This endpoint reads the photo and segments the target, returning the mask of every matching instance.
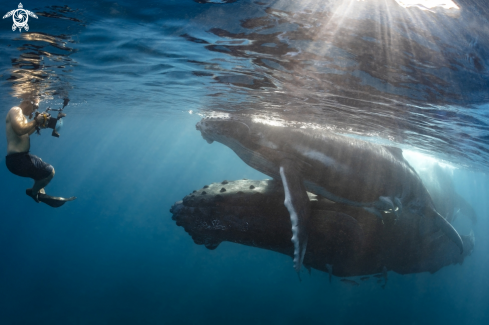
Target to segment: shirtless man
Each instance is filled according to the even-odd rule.
[[[32,189],[28,190],[35,201],[39,203],[38,196],[39,193],[45,193],[44,189],[55,175],[54,167],[44,162],[40,158],[29,153],[30,145],[30,140],[29,136],[36,131],[36,126],[40,126],[44,118],[40,115],[31,122],[27,120],[26,116],[31,116],[38,107],[40,101],[38,97],[33,99],[26,99],[18,106],[12,107],[8,113],[6,119],[6,133],[8,145],[7,149],[6,164],[9,171],[18,176],[31,178],[35,181]]]

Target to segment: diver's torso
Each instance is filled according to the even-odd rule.
[[[11,114],[9,113],[6,119],[6,125],[7,149],[7,154],[25,152],[29,151],[30,147],[30,141],[29,134],[25,134],[21,136],[17,135],[13,129],[11,123]],[[27,122],[26,116],[22,116],[25,122]]]

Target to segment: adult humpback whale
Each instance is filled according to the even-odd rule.
[[[383,223],[364,209],[336,203],[309,193],[311,212],[308,246],[303,263],[306,268],[313,268],[337,276],[361,276],[390,271],[402,274],[425,272],[433,273],[450,264],[462,264],[465,258],[472,253],[475,241],[473,235],[462,236],[464,251],[461,255],[459,249],[436,226],[433,219],[409,213],[405,208],[396,222],[394,214],[385,214]],[[203,245],[212,250],[217,248],[221,242],[231,242],[272,251],[294,257],[294,246],[290,239],[290,216],[283,203],[284,191],[280,181],[268,180],[239,180],[213,183],[192,192],[171,207],[172,219],[190,235],[196,244]]]
[[[311,213],[309,200],[306,190],[335,202],[357,207],[361,207],[380,218],[386,213],[397,213],[406,208],[411,213],[434,219],[434,224],[442,230],[459,248],[463,253],[463,241],[454,228],[435,210],[431,197],[417,174],[404,158],[399,148],[384,146],[336,134],[322,130],[300,129],[268,125],[245,117],[233,118],[203,118],[196,126],[205,140],[210,143],[217,141],[231,148],[245,163],[276,180],[281,180],[284,188],[285,198],[284,203],[290,214],[294,247],[294,268],[299,272],[305,254],[309,232],[308,223]]]

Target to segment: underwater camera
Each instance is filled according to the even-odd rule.
[[[37,134],[41,135],[40,134],[41,127],[43,128],[49,128],[53,129],[52,136],[59,137],[60,135],[58,132],[63,125],[62,118],[66,116],[66,114],[62,112],[69,102],[69,98],[65,98],[63,102],[63,107],[59,109],[52,109],[49,107],[43,112],[36,112],[35,117],[42,115],[44,120],[40,128],[38,125],[36,128]],[[57,111],[58,113],[57,117],[52,117],[48,112],[50,111]]]

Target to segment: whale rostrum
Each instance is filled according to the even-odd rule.
[[[282,183],[285,195],[284,203],[289,212],[292,225],[292,240],[294,244],[294,268],[299,272],[306,250],[309,230],[310,206],[306,190],[334,202],[364,209],[378,218],[381,223],[384,215],[390,213],[397,215],[402,211],[432,219],[435,225],[463,252],[463,242],[456,230],[436,211],[431,197],[416,172],[403,157],[401,149],[372,143],[358,139],[340,135],[324,130],[302,129],[265,124],[246,117],[232,118],[206,118],[197,123],[196,127],[207,142],[217,141],[229,147],[248,165]]]

